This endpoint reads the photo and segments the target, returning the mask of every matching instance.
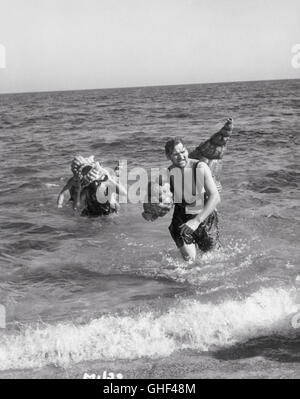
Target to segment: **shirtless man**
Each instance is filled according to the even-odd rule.
[[[69,191],[70,199],[73,203],[73,209],[76,210],[79,202],[82,181],[92,168],[92,166],[94,163],[94,157],[92,156],[88,158],[84,158],[81,156],[76,156],[73,160],[71,164],[71,168],[73,175],[62,189],[59,194],[57,200],[57,204],[58,208],[62,208],[64,203],[65,197],[65,192]]]
[[[183,257],[187,261],[194,261],[196,257],[196,244],[201,250],[206,251],[211,249],[218,244],[218,223],[216,207],[220,202],[220,196],[209,167],[206,163],[189,158],[188,152],[181,138],[175,138],[168,141],[165,146],[165,151],[167,158],[173,163],[169,168],[171,190],[174,196],[175,207],[172,222],[169,228],[172,237],[180,251]]]

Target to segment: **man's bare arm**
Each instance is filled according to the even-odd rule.
[[[208,200],[204,206],[202,211],[197,215],[196,214],[196,219],[201,223],[214,211],[221,200],[220,195],[217,188],[213,178],[209,167],[205,163],[201,163],[199,167],[200,176],[203,180],[204,188],[208,196]]]
[[[76,201],[75,207],[76,205],[76,210],[80,213],[85,208],[86,204],[86,190],[81,190],[83,191],[79,191]]]
[[[206,164],[201,162],[198,167],[197,172],[197,179],[201,184],[204,188],[208,196],[208,200],[201,211],[192,219],[180,226],[181,228],[181,234],[190,234],[197,229],[202,222],[204,222],[207,217],[214,211],[216,207],[220,202],[220,196],[212,176],[211,172],[209,168]]]
[[[59,194],[57,200],[57,204],[58,208],[61,208],[63,206],[64,198],[64,193],[69,190],[70,190],[73,184],[73,177],[69,179],[69,180],[63,188]]]

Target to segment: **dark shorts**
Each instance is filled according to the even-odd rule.
[[[200,224],[197,230],[195,230],[193,234],[188,236],[182,236],[180,233],[180,226],[195,217],[195,215],[186,214],[183,206],[176,205],[174,211],[172,222],[169,228],[170,233],[178,248],[182,247],[184,243],[189,244],[195,243],[194,244],[198,245],[199,249],[203,251],[208,251],[216,247],[220,246],[219,238],[218,215],[216,209],[204,222]]]

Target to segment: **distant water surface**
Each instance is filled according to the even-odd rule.
[[[160,367],[161,376],[232,377],[246,378],[251,372],[263,377],[294,377],[300,360],[300,330],[292,327],[292,318],[300,312],[299,225],[299,160],[300,80],[252,82],[8,95],[0,95],[0,181],[1,185],[0,242],[0,301],[7,309],[7,328],[0,331],[0,368],[3,376],[28,376],[29,370],[45,370],[48,376],[58,375],[51,365],[61,366],[67,371],[78,366],[82,372],[94,360],[100,373],[104,366],[128,376],[150,376],[149,362]],[[70,162],[75,154],[93,155],[107,166],[113,167],[119,159],[127,160],[128,167],[141,166],[146,168],[169,165],[164,156],[164,143],[170,136],[181,135],[191,149],[217,131],[231,115],[235,121],[235,128],[224,157],[220,214],[222,250],[199,256],[194,267],[185,267],[168,233],[171,214],[153,223],[148,223],[141,217],[142,205],[123,205],[120,216],[87,220],[75,215],[68,203],[61,211],[56,208],[57,194],[70,175]]]

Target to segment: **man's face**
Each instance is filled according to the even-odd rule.
[[[188,152],[187,150],[182,143],[180,143],[175,146],[173,151],[171,155],[169,157],[175,167],[176,166],[182,168],[186,167],[188,163]]]

